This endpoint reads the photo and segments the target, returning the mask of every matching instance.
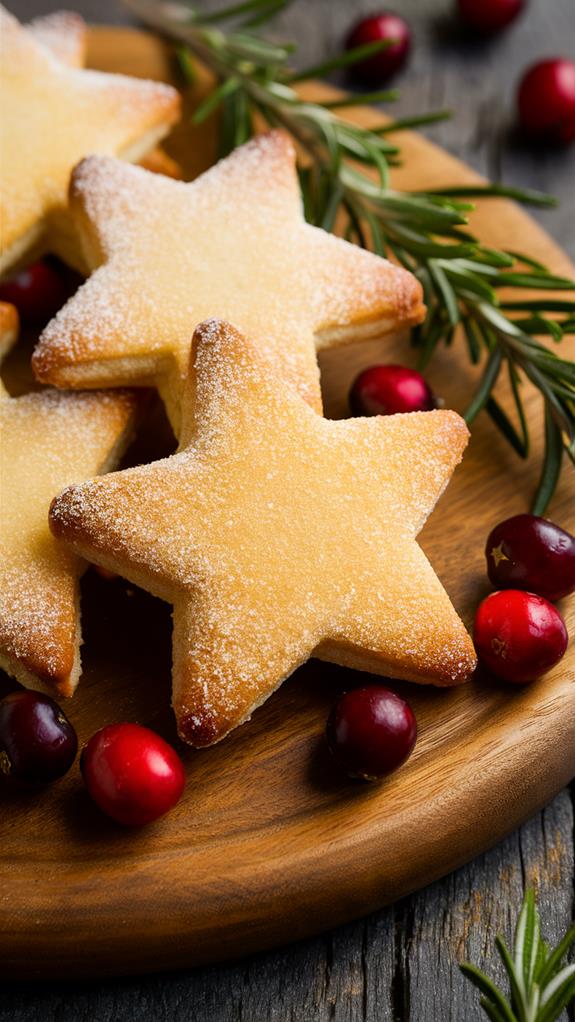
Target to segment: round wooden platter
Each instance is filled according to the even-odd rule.
[[[217,747],[200,752],[181,750],[187,764],[188,787],[180,805],[166,819],[139,832],[126,831],[101,816],[83,792],[78,767],[48,791],[2,795],[0,814],[0,967],[5,975],[75,978],[82,975],[168,969],[235,956],[304,936],[368,912],[444,875],[499,840],[550,799],[573,776],[575,740],[575,650],[574,643],[557,669],[529,688],[513,690],[483,675],[453,692],[400,684],[418,714],[420,738],[410,762],[384,784],[367,786],[342,780],[329,762],[323,737],[326,714],[336,693],[360,677],[315,660],[297,672],[251,721]],[[177,742],[170,709],[170,608],[119,581],[105,581],[89,570],[83,583],[84,677],[68,710],[82,741],[105,723],[125,719],[143,722]],[[470,624],[476,604],[488,590],[482,549],[490,527],[503,516],[524,510],[536,483],[541,451],[541,420],[538,398],[529,397],[534,443],[528,464],[517,459],[485,416],[478,418],[466,457],[420,539],[463,618]],[[485,243],[523,249],[562,273],[574,272],[566,257],[526,214],[505,201],[482,204],[473,224]],[[99,68],[158,78],[169,77],[170,65],[165,48],[149,35],[127,29],[96,29],[90,33],[90,64]],[[404,339],[337,351],[322,363],[327,415],[345,414],[345,391],[358,368],[378,358],[404,361],[412,356]],[[399,187],[429,187],[475,179],[473,172],[419,136],[405,134],[400,138],[407,165],[394,176]],[[438,355],[428,375],[448,406],[463,409],[475,380],[459,343]],[[209,124],[199,133],[184,123],[167,145],[191,177],[213,162],[214,127]],[[549,514],[567,527],[575,528],[574,477],[567,470]],[[381,119],[374,110],[354,109],[349,115],[367,125]],[[575,632],[574,599],[561,608]],[[193,104],[207,87],[203,78],[188,99]],[[307,93],[324,96],[328,87],[312,85]],[[138,456],[153,456],[144,439]]]

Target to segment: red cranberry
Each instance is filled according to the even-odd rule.
[[[575,62],[567,59],[549,59],[538,63],[531,67],[524,76],[520,84],[517,98],[520,122],[524,130],[535,139],[563,144],[573,141],[575,137]]]
[[[471,28],[483,33],[494,33],[506,27],[518,16],[525,6],[525,0],[458,0],[458,7],[460,15],[465,23]]]
[[[383,83],[399,70],[405,62],[411,47],[411,34],[408,26],[404,19],[390,11],[385,11],[379,14],[368,17],[358,22],[348,35],[345,46],[347,51],[366,44],[384,40],[393,40],[392,44],[381,51],[353,65],[350,70],[357,79],[367,84],[376,85]]]
[[[392,772],[402,765],[410,755],[416,742],[417,732],[416,719],[408,703],[386,687],[379,685],[373,685],[346,692],[334,706],[327,721],[327,736],[329,748],[339,765],[351,776],[368,780],[380,778]]]
[[[479,606],[475,617],[474,640],[478,655],[496,676],[513,683],[520,684],[529,682],[548,672],[564,655],[568,642],[568,635],[564,621],[555,607],[545,599],[535,594],[519,590],[508,589],[491,594]]]
[[[32,326],[45,325],[56,313],[67,300],[70,294],[70,290],[62,274],[57,271],[52,263],[42,260],[31,265],[0,285],[0,300],[13,304],[18,310],[22,323]]]
[[[152,730],[133,723],[121,723],[107,726],[94,734],[82,752],[81,769],[87,789],[99,808],[120,823],[131,826],[141,826],[162,816],[178,802],[184,789],[185,779],[183,764],[174,749]]]
[[[15,779],[38,784],[48,783],[62,776],[69,770],[76,756],[78,743],[75,730],[56,702],[42,693],[30,690],[22,690],[9,693],[0,702],[0,771]]]
[[[488,536],[485,551],[489,578],[497,589],[507,588],[524,589],[535,593],[553,602],[575,592],[575,537],[546,519],[528,514],[519,514],[499,523]]]
[[[375,365],[360,373],[354,382],[350,391],[349,402],[352,413],[357,416],[369,416],[431,410],[436,407],[436,400],[429,386],[421,374],[412,369],[398,365]]]

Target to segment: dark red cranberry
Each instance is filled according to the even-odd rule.
[[[568,634],[564,621],[555,607],[541,596],[520,590],[507,589],[490,595],[478,606],[475,618],[474,631],[474,642],[479,657],[495,675],[507,681],[518,684],[528,683],[546,673],[562,659],[568,644]]]
[[[42,693],[30,690],[19,690],[8,694],[0,702],[0,772],[16,779],[37,784],[48,783],[62,776],[69,770],[76,756],[78,744],[75,730],[63,712],[54,700]]]
[[[393,40],[390,46],[352,66],[350,70],[354,77],[367,84],[376,86],[385,82],[404,65],[411,47],[411,32],[405,20],[393,12],[386,11],[363,19],[357,23],[348,35],[345,46],[347,51],[366,44],[386,40]]]
[[[128,826],[142,826],[167,813],[180,799],[185,783],[184,766],[174,749],[152,730],[133,723],[121,723],[107,726],[94,734],[82,752],[81,761],[82,774],[89,793],[100,809],[117,821]]]
[[[394,771],[406,761],[414,747],[417,735],[416,719],[408,703],[391,690],[381,685],[372,685],[346,692],[333,707],[327,722],[327,737],[329,748],[337,762],[349,776],[370,780],[380,778]]]
[[[526,5],[526,0],[458,0],[458,7],[461,18],[470,27],[480,32],[488,34],[497,32],[508,26],[521,12]]]
[[[525,132],[533,138],[552,143],[566,144],[575,140],[575,61],[566,59],[549,59],[536,64],[527,71],[520,83],[517,101],[520,122]]]
[[[41,260],[31,265],[0,285],[0,300],[13,304],[18,310],[22,323],[31,326],[43,326],[51,319],[67,300],[70,295],[70,286],[64,278],[64,272],[60,273],[51,261]]]
[[[353,415],[360,416],[380,415],[431,410],[436,407],[436,398],[422,375],[415,370],[399,365],[376,365],[366,369],[357,376],[349,393],[349,404]]]
[[[500,522],[489,535],[485,551],[489,578],[497,589],[507,588],[524,589],[537,594],[553,602],[575,592],[575,538],[555,524],[543,518],[528,514],[520,514]]]

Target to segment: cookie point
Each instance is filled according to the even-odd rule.
[[[199,324],[194,331],[191,358],[192,365],[195,365],[195,356],[198,350],[206,349],[223,348],[228,348],[231,342],[244,341],[243,336],[239,330],[230,323],[224,320],[216,318],[210,318]]]
[[[200,341],[204,338],[210,338],[216,334],[219,334],[224,325],[224,321],[216,317],[211,317],[204,320],[197,325],[194,331],[193,338],[195,342]]]
[[[41,341],[36,347],[31,358],[31,364],[34,376],[36,380],[42,383],[49,382],[48,377],[50,366],[49,349],[42,346]]]
[[[71,189],[80,180],[92,170],[97,167],[108,158],[102,155],[91,154],[80,160],[73,168],[71,176]]]
[[[78,488],[74,486],[68,486],[56,496],[52,500],[49,508],[48,517],[49,525],[53,535],[57,538],[61,538],[66,534],[67,528],[73,520],[74,496]]]
[[[402,277],[402,305],[404,317],[412,326],[423,322],[426,314],[426,307],[423,300],[424,296],[422,286],[419,280],[411,273],[405,273]]]
[[[286,131],[277,128],[262,136],[263,139],[273,143],[277,147],[278,151],[283,151],[286,156],[295,157],[295,147],[291,138]]]
[[[446,418],[454,432],[460,435],[466,442],[470,435],[469,429],[464,419],[459,413],[452,409],[446,409],[441,412]]]
[[[471,639],[470,638],[459,661],[454,664],[451,674],[451,684],[458,685],[468,681],[475,670],[478,662]]]
[[[178,719],[178,734],[182,741],[195,748],[203,748],[214,744],[223,737],[220,727],[212,715],[201,711],[194,712],[186,710]]]

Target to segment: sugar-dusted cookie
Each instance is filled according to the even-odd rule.
[[[0,667],[26,685],[50,684],[63,695],[72,695],[80,673],[79,579],[84,567],[80,559],[55,541],[48,528],[48,512],[51,499],[67,483],[81,481],[97,473],[115,468],[130,436],[135,406],[134,398],[126,392],[73,394],[47,390],[12,399],[0,384]],[[5,353],[9,342],[1,334],[5,306],[0,304],[0,353]]]
[[[87,24],[79,14],[67,11],[57,11],[27,23],[25,27],[27,32],[32,34],[35,40],[46,48],[62,63],[69,67],[81,68],[85,64],[87,48]],[[52,247],[64,261],[86,277],[90,269],[83,258],[80,243],[69,217],[60,217],[58,221],[58,230],[52,233]],[[148,151],[137,162],[142,166],[156,173],[161,173],[179,180],[182,176],[181,169],[175,160],[170,157],[160,145]]]
[[[12,305],[6,302],[0,301],[0,364],[4,357],[16,341],[18,332],[18,314],[16,308]],[[0,398],[2,394],[2,384],[0,380]]]
[[[461,457],[469,435],[463,420],[453,411],[441,411],[341,421],[323,420],[290,387],[280,387],[259,347],[226,323],[211,321],[196,329],[193,374],[183,391],[183,430],[179,451],[172,457],[67,488],[51,505],[51,530],[78,554],[115,571],[174,605],[173,702],[181,737],[195,747],[213,744],[242,722],[301,664],[313,655],[345,665],[423,683],[453,685],[464,681],[476,664],[473,645],[442,586],[415,539]]]
[[[80,68],[85,64],[87,45],[87,24],[80,15],[67,11],[57,11],[33,20],[25,26],[27,31],[33,34],[36,41],[47,47],[58,60],[70,67]],[[139,165],[156,173],[160,173],[180,180],[182,176],[181,168],[160,146],[149,152],[138,161]]]
[[[85,20],[78,14],[70,11],[62,10],[34,19],[25,26],[27,32],[32,35],[35,41],[46,47],[61,63],[72,68],[80,68],[85,64],[87,44],[87,32]]]
[[[316,349],[387,333],[420,321],[423,315],[421,286],[410,273],[372,254],[305,223],[293,147],[287,135],[275,131],[241,147],[191,184],[166,180],[108,158],[87,158],[72,175],[71,202],[87,260],[96,271],[45,330],[33,360],[38,379],[64,387],[156,384],[165,399],[175,431],[179,430],[181,392],[187,374],[191,329],[203,319],[215,315],[235,323],[272,357],[275,373],[291,385],[314,407],[321,408]]]
[[[44,245],[60,253],[59,237],[69,233],[66,211],[67,191],[72,167],[87,154],[95,152],[119,155],[126,159],[136,160],[151,149],[167,131],[179,114],[179,96],[175,90],[163,84],[66,66],[1,6],[0,8],[0,149],[2,156],[0,163],[0,272],[4,272]]]

